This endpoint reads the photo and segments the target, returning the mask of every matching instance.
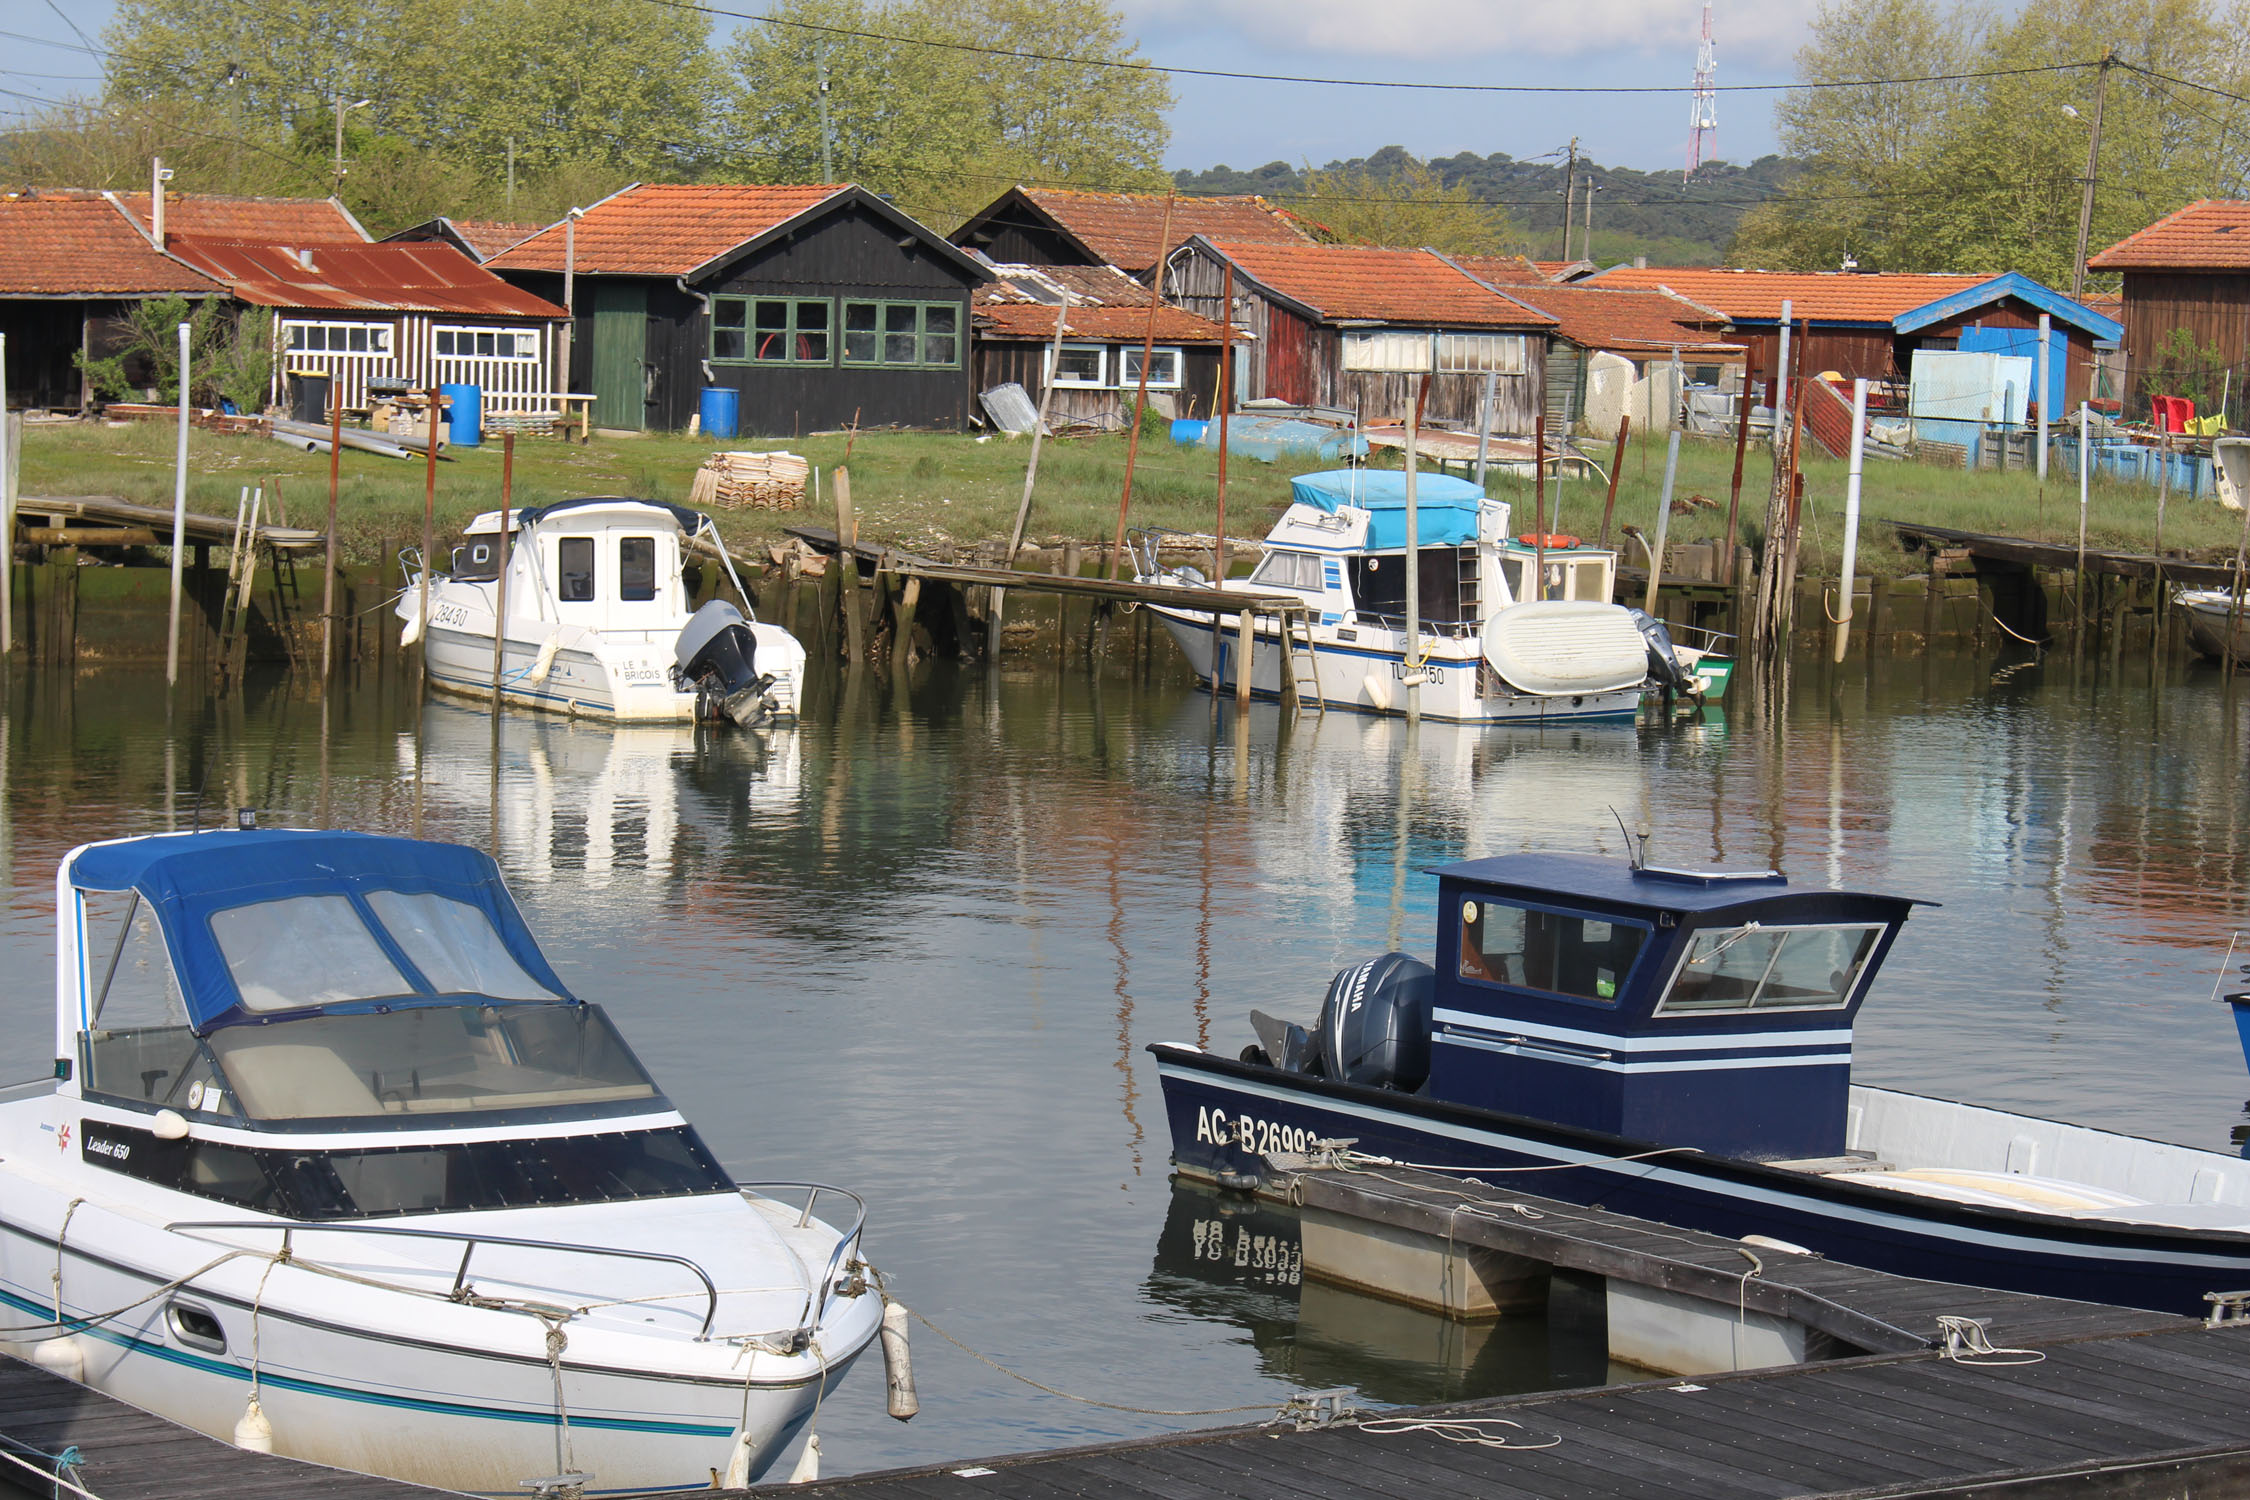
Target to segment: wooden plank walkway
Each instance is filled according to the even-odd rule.
[[[1293,1196],[1331,1213],[1353,1213],[1579,1268],[1801,1320],[1882,1352],[1810,1364],[1372,1413],[1316,1428],[1285,1421],[942,1464],[796,1487],[793,1493],[849,1500],[1143,1500],[1582,1500],[1812,1496],[1874,1497],[2177,1497],[2250,1493],[2250,1427],[2240,1395],[2250,1383],[2250,1326],[2211,1327],[2170,1315],[1918,1281],[1764,1248],[1754,1269],[1740,1243],[1464,1180],[1384,1168],[1381,1175],[1323,1170],[1298,1173]],[[1939,1312],[1986,1319],[1995,1343],[2030,1353],[1957,1361],[1931,1349]],[[1475,1420],[1482,1444],[1427,1424]]]
[[[17,524],[25,530],[58,530],[75,521],[100,530],[149,530],[160,544],[169,544],[173,512],[168,508],[147,506],[104,495],[60,496],[22,496],[17,501]],[[236,524],[234,518],[187,512],[183,530],[189,543],[221,545],[231,544]],[[305,550],[324,544],[324,530],[273,525],[261,522],[257,532],[259,541],[282,550]],[[36,525],[37,518],[50,518],[45,529]],[[52,544],[59,538],[39,537]]]
[[[2042,542],[2024,538],[1992,535],[1903,521],[1884,521],[1904,539],[1920,539],[1924,544],[1966,550],[1973,557],[2039,568],[2075,570],[2078,556],[2075,544]],[[2169,557],[2089,547],[2084,555],[2088,572],[2207,588],[2231,588],[2234,576],[2231,565],[2195,563]]]
[[[0,1439],[10,1451],[55,1455],[75,1445],[84,1463],[73,1482],[105,1500],[255,1500],[261,1497],[343,1500],[425,1500],[451,1493],[275,1456],[249,1453],[11,1357],[0,1355]],[[0,1464],[0,1484],[48,1498],[55,1487],[13,1464]]]

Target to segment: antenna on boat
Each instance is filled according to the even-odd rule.
[[[2242,934],[2238,931],[2231,934],[2227,952],[2221,963],[2209,999],[2215,1002],[2219,997],[2219,992],[2225,982],[2229,966],[2241,938]],[[2246,965],[2246,969],[2250,969],[2250,965]]]
[[[1647,847],[1651,834],[1645,827],[1639,837],[1637,846],[1633,835],[1627,828],[1613,804],[1608,807],[1617,823],[1624,841],[1631,868],[1637,872],[1645,868]]]

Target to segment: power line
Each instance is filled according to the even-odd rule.
[[[0,36],[11,40],[100,56],[113,55],[103,49],[89,45],[85,46],[7,31],[0,31]]]

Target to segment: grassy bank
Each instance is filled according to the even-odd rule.
[[[922,433],[866,433],[849,443],[849,465],[862,536],[932,552],[1007,536],[1021,493],[1029,442]],[[1860,570],[1895,575],[1915,568],[1883,520],[1902,520],[2069,542],[2077,535],[2077,481],[2057,464],[2044,491],[2030,474],[1963,473],[1908,463],[1870,462],[1863,485]],[[684,503],[694,472],[714,445],[696,437],[597,438],[590,447],[543,438],[518,443],[513,496],[518,506],[593,494],[629,494]],[[172,496],[174,428],[148,424],[36,426],[25,434],[22,494],[108,494],[164,506]],[[231,517],[241,485],[278,487],[292,524],[320,525],[325,517],[329,460],[265,440],[197,432],[191,435],[190,506]],[[1127,445],[1123,434],[1046,444],[1029,533],[1033,541],[1106,540],[1114,533]],[[419,537],[424,503],[423,465],[349,452],[342,459],[338,526],[348,557],[371,562],[382,548]],[[1211,452],[1145,439],[1136,469],[1132,521],[1187,530],[1210,529],[1217,463]],[[1723,535],[1732,463],[1731,444],[1687,438],[1674,493],[1718,502],[1672,518],[1670,537],[1689,542]],[[1832,575],[1840,563],[1846,468],[1816,452],[1806,459],[1805,571]],[[436,514],[441,537],[499,501],[501,454],[496,442],[439,464]],[[2090,543],[2146,551],[2155,540],[2156,491],[2095,481],[2087,511]],[[1230,465],[1230,534],[1262,534],[1287,501],[1289,477],[1317,463],[1270,465],[1238,459]],[[2242,522],[2210,500],[2175,500],[2166,507],[2163,546],[2213,560],[2232,556]],[[1665,459],[1661,440],[1631,445],[1620,476],[1616,520],[1653,528]],[[1599,481],[1573,480],[1549,488],[1550,528],[1592,538],[1599,528],[1605,492]],[[809,508],[792,512],[745,510],[718,513],[723,532],[743,546],[778,539],[788,523],[829,521]],[[1771,459],[1753,447],[1745,467],[1741,537],[1755,547],[1763,521]],[[846,461],[847,438],[729,443],[740,448],[791,448],[825,470]],[[1530,482],[1495,479],[1491,492],[1516,504],[1517,531],[1533,529]],[[1607,445],[1585,444],[1607,466]]]

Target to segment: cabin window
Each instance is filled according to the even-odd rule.
[[[1149,364],[1148,386],[1152,389],[1177,389],[1181,384],[1181,351],[1177,348],[1154,348]],[[1141,348],[1128,345],[1120,349],[1119,387],[1138,388],[1141,370]]]
[[[380,890],[369,893],[367,900],[385,930],[439,994],[473,994],[495,999],[534,1001],[554,1000],[560,997],[536,981],[516,961],[486,913],[475,905],[436,894]]]
[[[1661,1014],[1759,1010],[1837,1008],[1847,1004],[1884,929],[1881,924],[1766,928],[1754,922],[1739,927],[1699,930],[1657,1011]]]
[[[217,911],[209,919],[212,935],[225,959],[244,1008],[253,1011],[272,1011],[413,994],[413,987],[383,951],[348,897],[330,894],[289,897]]]
[[[392,352],[393,325],[385,323],[285,320],[282,325],[284,345],[292,353],[318,353],[386,357]]]
[[[586,537],[565,537],[558,540],[558,598],[564,602],[589,602],[595,598],[594,539]]]
[[[956,303],[846,301],[843,305],[844,334],[842,356],[844,364],[898,368],[958,368],[960,361],[960,306]]]
[[[433,330],[434,352],[441,358],[531,361],[539,358],[539,340],[537,334],[527,330],[439,326]]]
[[[732,363],[829,365],[832,361],[833,304],[827,299],[712,297],[710,355],[713,362]]]
[[[1321,558],[1317,554],[1287,551],[1276,551],[1267,554],[1251,575],[1250,582],[1317,592],[1323,589]]]
[[[651,537],[624,537],[619,540],[619,596],[623,601],[636,602],[652,601],[656,596],[655,539]]]
[[[491,581],[499,576],[499,540],[495,537],[480,537],[470,539],[454,549],[452,555],[451,576],[458,581]]]
[[[1526,988],[1601,1003],[1613,1003],[1647,936],[1647,928],[1636,924],[1479,899],[1462,901],[1459,973],[1463,979]]]
[[[1107,348],[1099,345],[1069,345],[1065,344],[1051,361],[1052,385],[1069,387],[1103,387],[1108,383],[1105,379]]]
[[[1526,371],[1526,346],[1524,336],[1515,334],[1470,334],[1447,333],[1436,336],[1436,370],[1441,373],[1485,373],[1517,375]]]

